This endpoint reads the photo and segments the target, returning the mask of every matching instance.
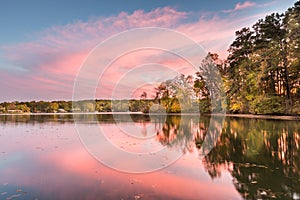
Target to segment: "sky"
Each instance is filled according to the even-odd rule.
[[[208,1],[194,0],[189,1],[169,0],[118,0],[114,1],[103,0],[99,1],[93,0],[82,1],[74,0],[55,1],[37,0],[20,1],[14,0],[0,0],[0,102],[8,101],[55,100],[71,100],[74,96],[74,85],[88,63],[94,67],[91,72],[97,80],[97,86],[89,87],[94,93],[95,98],[111,99],[117,92],[120,97],[137,97],[141,91],[155,87],[161,80],[174,76],[173,72],[189,74],[192,70],[187,61],[174,54],[174,49],[162,50],[157,47],[168,43],[168,48],[180,47],[169,44],[171,41],[176,44],[181,42],[175,40],[176,35],[184,35],[202,47],[204,52],[217,52],[224,60],[227,55],[227,50],[234,38],[235,31],[245,27],[250,27],[258,20],[273,12],[283,12],[294,4],[294,0],[212,0]],[[173,38],[164,37],[156,31],[155,36],[147,32],[143,35],[133,30],[146,28],[147,27],[154,27],[167,29],[176,33]],[[105,48],[104,52],[94,51],[107,41],[116,40],[124,31],[131,34],[126,38]],[[129,48],[138,48],[137,44],[141,44],[142,40],[159,41],[154,49],[145,49],[145,45],[139,50]],[[116,55],[111,59],[109,52],[116,52],[121,49],[129,51],[125,54]],[[110,65],[104,65],[104,61],[109,58],[113,61]],[[102,57],[96,62],[90,63],[91,57],[96,58]],[[199,65],[201,59],[199,54]]]

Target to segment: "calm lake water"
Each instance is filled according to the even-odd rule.
[[[257,119],[225,118],[224,121],[207,117],[171,115],[165,116],[130,115],[78,115],[74,117],[70,115],[18,115],[0,116],[0,199],[178,199],[300,199],[300,121],[281,121]],[[137,159],[121,156],[113,153],[106,147],[104,141],[96,141],[99,134],[104,135],[106,139],[120,151],[135,153]],[[121,171],[126,171],[144,169],[149,172],[153,168],[152,172],[144,173],[127,173]],[[163,148],[167,153],[162,157],[156,156]],[[147,159],[141,162],[148,155],[154,155],[152,160]],[[81,131],[84,130],[95,130],[100,128],[102,131]]]

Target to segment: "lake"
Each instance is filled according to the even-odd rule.
[[[135,114],[79,114],[75,115],[66,114],[62,115],[0,115],[0,199],[136,199],[267,199],[300,199],[300,121],[289,121],[260,119],[226,118],[190,115],[164,115],[166,116]]]

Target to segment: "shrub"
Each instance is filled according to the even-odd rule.
[[[255,114],[267,114],[265,115],[272,114],[283,114],[284,112],[284,108],[283,103],[284,105],[284,101],[281,97],[275,96],[257,96],[259,97],[255,97],[253,101],[250,104],[250,113]]]
[[[211,111],[211,103],[209,98],[204,98],[206,99],[200,99],[199,102],[199,107],[200,113],[210,113]]]

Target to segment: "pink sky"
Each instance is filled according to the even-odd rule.
[[[246,2],[237,4],[232,10],[222,12],[229,12],[228,17],[223,18],[217,13],[196,13],[179,11],[172,7],[168,7],[158,8],[148,12],[141,10],[137,10],[132,13],[121,12],[117,15],[104,18],[94,18],[87,21],[77,21],[69,24],[48,28],[40,32],[36,33],[34,39],[29,42],[20,43],[3,47],[4,51],[4,57],[7,61],[7,68],[1,69],[0,78],[1,82],[0,89],[2,93],[0,101],[25,100],[55,100],[60,99],[71,100],[74,81],[81,66],[93,48],[110,37],[121,32],[135,28],[150,27],[159,27],[172,29],[185,35],[201,45],[206,52],[217,52],[222,58],[226,58],[229,45],[233,41],[235,31],[240,29],[245,26],[250,26],[260,18],[264,17],[267,13],[259,13],[244,15],[239,18],[239,11],[249,9],[249,14],[252,9],[259,5],[246,0]],[[157,51],[156,54],[143,51],[121,57],[122,63],[118,62],[114,63],[109,69],[100,81],[105,82],[97,90],[96,97],[103,98],[112,98],[112,89],[115,88],[122,76],[138,66],[149,64],[149,60],[154,61],[171,69],[188,68],[188,64],[184,62],[175,62],[167,55]],[[109,51],[113,52],[115,49],[128,44],[123,43],[111,47]],[[138,84],[132,91],[136,94],[137,88],[144,89]],[[159,59],[148,59],[154,56],[159,57]],[[201,57],[199,57],[199,65],[201,61]],[[187,70],[187,73],[191,73],[191,70]]]

